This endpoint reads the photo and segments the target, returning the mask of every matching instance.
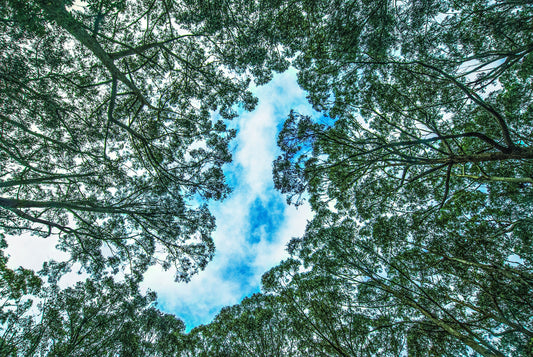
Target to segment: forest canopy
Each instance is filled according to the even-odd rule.
[[[0,79],[2,95],[0,117],[0,224],[5,235],[58,236],[60,248],[72,254],[70,263],[49,263],[42,272],[9,269],[2,254],[0,264],[2,298],[0,351],[6,354],[94,355],[96,345],[101,355],[222,356],[426,356],[527,356],[533,354],[533,103],[533,7],[527,1],[447,0],[410,1],[284,0],[252,1],[35,1],[3,0],[0,9]],[[263,291],[221,311],[212,323],[185,333],[182,321],[153,308],[154,295],[141,295],[137,285],[149,265],[173,266],[183,281],[204,268],[215,252],[211,237],[216,222],[203,202],[222,199],[229,193],[221,167],[232,159],[228,146],[235,132],[226,128],[238,105],[250,111],[256,103],[248,88],[251,79],[260,85],[292,64],[298,71],[298,82],[323,118],[315,119],[291,110],[277,139],[282,153],[273,164],[274,183],[292,205],[309,201],[315,214],[302,237],[292,239],[286,247],[291,257],[263,275]],[[56,282],[72,262],[80,262],[91,275],[87,281],[61,291]],[[30,296],[40,297],[39,322],[30,315]],[[125,282],[112,279],[119,270],[126,274]]]

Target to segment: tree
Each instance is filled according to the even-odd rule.
[[[304,8],[307,24],[295,46],[302,52],[295,61],[299,74],[299,84],[309,92],[309,98],[314,107],[333,118],[325,126],[294,113],[289,116],[278,142],[285,153],[275,162],[276,185],[283,191],[301,194],[306,187],[336,199],[340,204],[356,202],[359,214],[367,217],[380,211],[423,205],[440,207],[460,187],[478,188],[481,183],[502,182],[528,189],[533,183],[530,163],[532,159],[530,90],[532,40],[528,27],[531,21],[531,8],[520,3],[473,1],[456,2],[432,1],[422,4],[410,2],[400,5],[385,1],[363,4],[352,1],[338,1],[327,4],[317,1]],[[382,196],[384,202],[380,204],[372,193]],[[315,151],[305,156],[311,146]]]
[[[348,217],[323,210],[310,223],[303,238],[291,241],[291,252],[304,263],[306,273],[300,273],[285,263],[264,276],[265,285],[282,294],[291,294],[299,297],[292,302],[299,306],[297,314],[305,316],[309,326],[326,334],[328,341],[342,341],[333,331],[343,330],[319,328],[327,323],[330,316],[342,315],[334,321],[351,321],[355,317],[364,328],[345,340],[356,344],[357,337],[362,339],[361,346],[370,345],[373,340],[387,341],[386,346],[398,348],[392,355],[398,355],[403,349],[413,355],[424,354],[429,350],[436,355],[467,355],[466,345],[481,355],[494,356],[527,354],[528,342],[532,338],[531,311],[532,272],[525,265],[512,266],[505,259],[509,243],[502,235],[492,242],[485,238],[487,231],[482,227],[472,226],[461,235],[446,226],[433,221],[417,231],[409,225],[413,224],[403,217],[382,217],[374,224],[362,225]],[[333,299],[315,297],[333,289],[341,296]],[[322,306],[322,314],[312,313],[318,301]],[[483,247],[479,249],[472,248],[472,241]],[[358,325],[352,322],[347,329]]]
[[[24,333],[34,322],[33,318],[28,314],[33,305],[33,300],[28,296],[32,295],[34,296],[40,291],[42,284],[42,280],[32,271],[21,267],[15,270],[9,269],[7,265],[8,258],[0,251],[0,290],[1,294],[0,307],[0,323],[2,327],[0,334],[0,355],[5,356],[16,356],[19,351],[19,346],[23,345],[23,337]],[[7,245],[4,236],[0,235],[0,248],[4,249]]]
[[[246,89],[250,80],[222,69],[232,64],[235,49],[232,43],[217,42],[217,34],[225,28],[209,29],[202,27],[206,14],[191,17],[195,7],[176,1],[123,1],[93,0],[80,3],[67,0],[37,1],[3,0],[0,9],[0,51],[1,55],[0,78],[2,97],[0,120],[0,165],[2,173],[0,185],[0,224],[4,232],[13,235],[29,233],[46,237],[53,235],[59,237],[59,248],[70,252],[74,261],[79,261],[95,274],[107,268],[127,267],[130,272],[141,273],[150,265],[159,262],[166,268],[172,265],[177,269],[176,278],[183,280],[204,267],[212,257],[214,249],[211,234],[215,226],[214,218],[203,203],[207,199],[223,199],[229,191],[224,181],[222,165],[232,160],[227,145],[235,133],[227,128],[223,121],[212,119],[211,113],[216,112],[225,120],[235,116],[235,105],[240,103],[247,109],[252,109],[256,101]],[[255,58],[256,66],[262,66],[261,58]]]
[[[289,319],[284,304],[277,296],[255,294],[244,299],[237,305],[223,308],[210,324],[193,329],[189,335],[188,351],[190,356],[267,356],[271,357],[289,355],[294,356],[307,355],[298,346],[298,341],[293,338]]]
[[[123,282],[115,282],[110,276],[100,280],[90,279],[76,284],[76,286],[60,290],[56,284],[47,285],[39,295],[40,302],[38,312],[34,312],[33,321],[18,333],[17,354],[27,356],[41,355],[58,356],[169,356],[177,354],[180,336],[184,329],[184,323],[172,315],[162,313],[154,307],[155,294],[150,292],[146,295],[140,294],[137,283],[130,279]]]
[[[353,294],[351,283],[342,276],[335,275],[316,266],[311,269],[302,269],[302,262],[295,259],[289,259],[264,274],[262,280],[264,289],[270,294],[275,294],[282,301],[286,315],[286,323],[290,326],[291,338],[305,355],[322,356],[398,356],[406,351],[402,338],[406,325],[391,323],[394,318],[384,313],[386,303],[378,304],[374,309],[370,306],[362,306]]]
[[[345,280],[353,300],[367,311],[377,311],[374,304],[387,303],[383,313],[396,326],[408,326],[402,333],[410,354],[420,353],[422,346],[432,346],[434,353],[454,355],[475,352],[484,355],[527,354],[532,336],[529,300],[532,292],[531,205],[532,172],[531,95],[531,6],[520,2],[460,1],[403,2],[312,1],[300,3],[302,32],[286,45],[300,51],[294,63],[300,69],[299,80],[314,107],[325,114],[319,121],[291,112],[277,141],[283,152],[274,164],[275,185],[294,202],[307,197],[317,213],[301,241],[293,241],[294,253],[314,274]]]

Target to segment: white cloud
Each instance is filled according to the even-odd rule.
[[[284,219],[272,240],[262,240],[255,248],[254,260],[253,264],[259,274],[259,278],[268,270],[276,265],[282,260],[288,258],[288,254],[286,251],[286,245],[291,238],[302,236],[308,221],[312,218],[312,212],[308,203],[296,208],[292,206],[285,209]]]
[[[8,244],[6,251],[9,256],[8,266],[11,268],[16,268],[20,266],[37,271],[41,269],[44,262],[54,259],[60,261],[69,259],[69,254],[55,248],[58,242],[57,237],[53,236],[45,238],[34,236],[28,234],[24,234],[19,236],[6,236],[6,240]]]
[[[57,236],[52,236],[45,238],[24,234],[19,236],[6,236],[8,247],[5,251],[9,258],[7,264],[10,269],[14,269],[22,267],[36,271],[40,271],[43,267],[43,263],[53,260],[58,261],[68,261],[70,257],[69,253],[57,249],[58,240]],[[76,263],[71,267],[71,272],[63,275],[58,285],[62,288],[73,286],[75,283],[86,279],[88,274],[81,271],[81,264]]]
[[[276,76],[272,82],[265,86],[256,88],[253,93],[259,98],[259,106],[251,113],[244,113],[238,120],[239,133],[235,161],[243,166],[244,171],[241,175],[244,181],[238,185],[246,185],[253,195],[262,195],[272,184],[272,162],[275,158],[277,153],[276,139],[277,127],[285,118],[288,114],[290,109],[296,106],[307,112],[311,108],[306,104],[304,93],[298,86],[296,82],[296,73],[292,70]]]
[[[217,220],[217,229],[214,235],[216,249],[215,258],[202,273],[192,278],[191,283],[173,283],[172,272],[163,272],[159,267],[154,267],[146,274],[143,286],[157,292],[161,308],[166,311],[175,313],[190,326],[209,322],[223,306],[236,304],[246,295],[259,290],[260,280],[263,273],[287,257],[286,245],[291,238],[303,234],[307,220],[311,218],[311,212],[308,206],[301,206],[298,210],[293,207],[285,207],[279,212],[268,212],[270,200],[277,202],[284,199],[273,189],[272,174],[272,162],[278,154],[276,142],[277,129],[285,119],[292,107],[304,114],[311,114],[312,110],[306,101],[304,92],[297,86],[295,70],[274,76],[273,81],[266,86],[255,88],[253,93],[260,99],[257,107],[252,113],[244,113],[237,120],[238,135],[236,139],[234,161],[227,169],[228,173],[235,177],[234,191],[226,201],[210,205]],[[252,222],[252,209],[256,209],[257,201],[264,211],[260,213],[274,216],[278,221],[268,223],[271,227],[262,226],[260,222]],[[258,241],[251,241],[252,227],[255,223],[254,233],[260,237]],[[262,217],[254,217],[253,219],[260,221]],[[263,217],[266,223],[269,217]]]
[[[240,128],[241,132],[239,136],[240,142],[235,158],[238,163],[244,168],[243,176],[244,182],[251,194],[257,195],[263,193],[270,183],[271,171],[270,165],[265,165],[265,163],[272,162],[274,150],[271,140],[276,134],[275,120],[272,120],[273,116],[273,111],[270,105],[266,104],[260,104],[252,116],[242,116]]]

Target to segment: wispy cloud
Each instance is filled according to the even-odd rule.
[[[225,169],[235,190],[226,201],[210,205],[217,220],[217,229],[214,236],[217,251],[214,259],[203,272],[196,276],[187,284],[173,282],[171,272],[164,272],[155,266],[146,274],[144,286],[157,292],[159,297],[159,307],[165,311],[174,313],[185,321],[189,328],[209,322],[223,306],[236,304],[244,297],[258,291],[262,274],[286,257],[285,245],[292,237],[302,235],[311,213],[308,207],[302,206],[297,209],[286,205],[285,200],[273,187],[272,174],[272,162],[279,153],[276,143],[277,134],[290,109],[295,108],[304,114],[311,114],[312,110],[305,99],[305,94],[297,85],[295,71],[289,71],[275,76],[268,85],[253,89],[259,100],[259,106],[252,113],[243,113],[236,121],[238,135],[235,142],[234,161]]]

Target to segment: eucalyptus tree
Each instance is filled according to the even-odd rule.
[[[59,238],[58,247],[71,253],[72,259],[84,263],[89,270],[96,273],[108,267],[126,266],[130,272],[141,273],[149,265],[159,261],[165,268],[173,265],[177,270],[176,279],[187,280],[190,275],[203,268],[212,257],[214,249],[211,236],[215,223],[205,204],[205,199],[223,199],[229,191],[223,176],[222,165],[232,160],[227,145],[236,132],[227,129],[224,120],[236,116],[236,104],[252,109],[257,101],[247,90],[249,81],[235,63],[236,46],[219,35],[225,28],[204,26],[205,18],[213,15],[208,12],[198,13],[191,2],[177,1],[45,0],[29,1],[3,0],[0,9],[0,80],[2,97],[0,115],[0,224],[3,231],[12,235],[29,233],[45,237],[53,235]],[[255,68],[262,68],[263,76],[268,76],[266,55],[254,57]],[[212,112],[218,113],[221,120],[212,119]],[[277,70],[285,63],[280,58]]]
[[[299,322],[335,350],[333,355],[398,355],[404,353],[415,355],[468,355],[472,350],[484,356],[527,355],[531,352],[532,325],[531,302],[533,287],[533,273],[523,264],[510,265],[504,258],[508,253],[509,242],[502,233],[494,243],[486,239],[488,226],[469,225],[460,235],[451,227],[434,222],[417,231],[408,226],[413,223],[404,217],[383,217],[374,225],[363,225],[344,215],[322,209],[309,225],[304,236],[290,242],[290,252],[300,259],[287,261],[266,274],[263,279],[265,288],[284,297],[293,320]],[[479,249],[472,247],[473,242],[483,247]],[[317,338],[310,338],[311,343],[316,342]]]
[[[281,356],[310,356],[305,351],[299,348],[298,340],[294,338],[289,314],[282,300],[276,296],[257,293],[242,300],[239,304],[223,308],[210,324],[193,329],[187,338],[191,339],[183,353],[187,352],[186,356],[266,356],[270,357]]]
[[[279,142],[285,154],[274,164],[278,188],[297,195],[307,188],[351,206],[355,204],[363,217],[386,209],[399,210],[414,206],[439,207],[458,190],[468,188],[475,190],[486,183],[504,183],[527,193],[533,183],[531,127],[531,56],[533,39],[531,33],[531,8],[527,3],[500,1],[438,1],[421,2],[402,2],[314,1],[301,4],[301,36],[289,43],[301,52],[293,62],[299,70],[299,84],[306,90],[313,106],[333,119],[323,125],[295,113],[289,116]],[[380,195],[384,202],[378,203],[375,195]]]
[[[308,197],[317,214],[300,241],[293,241],[294,253],[313,273],[345,280],[352,288],[345,288],[363,311],[377,311],[374,304],[384,303],[383,314],[395,326],[406,326],[402,336],[410,354],[422,353],[424,344],[438,354],[468,354],[473,351],[483,355],[530,354],[531,342],[532,247],[531,243],[533,170],[532,113],[532,7],[526,2],[490,1],[368,2],[346,1],[311,1],[298,3],[300,34],[283,43],[299,51],[293,63],[300,71],[299,80],[313,106],[325,115],[318,121],[291,111],[278,138],[282,154],[273,165],[276,185],[293,203]],[[306,275],[296,275],[295,286]]]
[[[180,337],[184,329],[184,323],[172,315],[164,314],[153,306],[155,299],[155,293],[141,294],[135,281],[128,279],[122,282],[115,282],[110,276],[102,279],[88,279],[62,291],[54,284],[45,286],[39,294],[40,301],[37,310],[33,312],[32,321],[24,326],[21,331],[19,327],[16,355],[23,356],[139,356],[168,356],[177,355]]]
[[[274,294],[283,304],[286,315],[286,323],[290,326],[291,336],[299,351],[304,351],[304,355],[321,356],[398,356],[407,351],[403,339],[407,324],[393,323],[394,318],[384,313],[387,302],[376,303],[375,307],[362,305],[353,295],[351,283],[345,277],[332,274],[316,265],[301,272],[301,262],[294,259],[288,259],[262,276],[263,287],[268,294]]]
[[[0,250],[0,324],[2,327],[0,331],[0,355],[5,356],[16,356],[20,346],[24,344],[24,334],[34,325],[34,320],[29,313],[32,307],[34,302],[30,295],[34,296],[41,291],[42,281],[33,271],[20,267],[14,271],[7,266],[8,258]],[[7,247],[4,237],[0,235],[0,249]]]

